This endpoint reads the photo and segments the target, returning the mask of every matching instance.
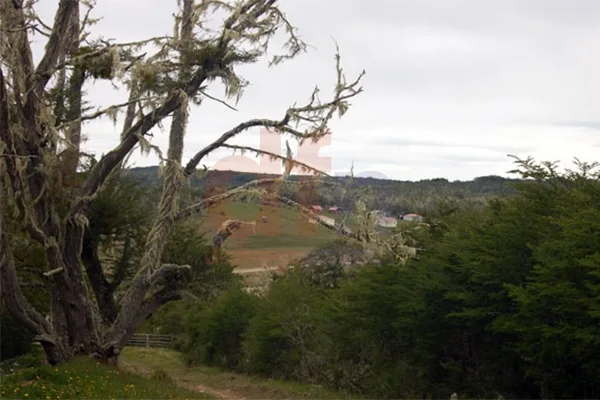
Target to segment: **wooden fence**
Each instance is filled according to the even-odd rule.
[[[127,345],[134,347],[157,348],[167,348],[171,346],[175,338],[171,335],[157,334],[134,334],[130,340]]]

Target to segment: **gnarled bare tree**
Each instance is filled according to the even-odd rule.
[[[307,48],[274,0],[182,0],[172,36],[154,38],[134,43],[117,43],[89,37],[93,0],[59,0],[53,25],[44,23],[35,12],[35,2],[20,0],[0,0],[0,185],[0,274],[3,300],[12,314],[37,336],[52,364],[60,363],[77,354],[93,355],[113,363],[140,323],[166,302],[181,298],[189,266],[160,264],[163,248],[177,219],[201,210],[219,199],[209,199],[186,210],[179,210],[179,197],[185,179],[193,174],[203,158],[216,149],[223,147],[260,152],[231,144],[230,140],[252,127],[268,127],[301,141],[316,140],[329,133],[326,126],[337,112],[340,116],[349,108],[348,100],[361,92],[359,85],[363,72],[352,82],[346,82],[336,56],[338,80],[331,100],[321,101],[316,89],[305,106],[287,108],[280,119],[253,119],[239,124],[196,153],[186,165],[182,165],[183,142],[190,107],[214,98],[205,91],[213,81],[219,80],[224,84],[228,98],[238,99],[247,83],[236,72],[237,66],[254,62],[267,55],[267,47],[272,36],[279,32],[287,36],[285,52],[272,58],[272,66],[296,56]],[[124,295],[117,301],[110,291],[100,263],[83,264],[82,247],[91,202],[112,173],[123,165],[135,147],[159,151],[148,140],[149,131],[168,117],[172,117],[168,146],[163,168],[164,180],[156,218],[146,238],[144,255]],[[52,293],[52,316],[44,316],[28,303],[19,285],[7,226],[16,222],[32,240],[43,246],[47,263],[44,274]],[[77,171],[84,155],[80,147],[84,121],[105,117],[114,118],[122,110],[124,115],[120,144],[99,159],[84,176]],[[87,105],[82,90],[87,79],[106,79],[129,90],[129,101],[94,111]],[[35,66],[30,37],[33,33],[47,36],[47,44],[40,60]],[[218,29],[208,29],[204,20],[216,10],[223,18]],[[279,181],[255,183],[262,190],[277,196],[276,188],[285,178],[286,173]],[[310,167],[296,162],[290,157],[272,156],[310,171]],[[148,56],[148,46],[153,46],[157,53]]]

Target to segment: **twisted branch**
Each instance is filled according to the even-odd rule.
[[[232,148],[231,144],[227,147],[226,142],[241,133],[253,127],[259,126],[273,129],[277,132],[290,135],[298,140],[300,144],[309,139],[316,142],[331,132],[326,128],[337,110],[340,117],[344,115],[349,106],[348,100],[360,94],[364,89],[358,85],[365,74],[363,70],[354,81],[348,84],[341,68],[339,50],[336,45],[338,51],[335,56],[336,62],[337,81],[332,100],[322,103],[318,97],[319,89],[315,87],[308,103],[301,107],[291,107],[287,109],[283,118],[279,120],[261,119],[254,119],[241,123],[223,134],[216,140],[195,154],[189,161],[184,170],[184,174],[188,176],[194,173],[196,167],[204,157],[220,147]],[[305,126],[304,131],[301,130],[301,126]]]

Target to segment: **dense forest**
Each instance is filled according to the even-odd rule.
[[[583,172],[559,174],[554,169],[523,163],[522,173],[527,179],[511,184],[517,195],[493,198],[484,208],[455,208],[428,220],[430,229],[413,232],[423,248],[419,258],[406,263],[384,260],[372,265],[343,271],[339,265],[299,266],[275,277],[267,294],[251,294],[234,284],[210,303],[190,302],[168,308],[154,318],[151,326],[180,336],[179,346],[191,364],[206,363],[258,375],[319,383],[346,391],[379,398],[449,398],[454,391],[464,397],[547,398],[598,398],[600,383],[600,180],[583,165]],[[325,246],[330,249],[355,245],[344,239]]]
[[[600,180],[585,163],[579,172],[558,173],[555,168],[523,161],[520,168],[522,179],[504,183],[511,196],[496,193],[480,207],[437,207],[437,212],[426,215],[427,228],[409,232],[419,244],[419,256],[406,262],[385,258],[357,268],[342,267],[333,257],[321,257],[326,263],[302,264],[273,276],[268,292],[251,292],[233,272],[226,253],[217,253],[194,227],[182,221],[166,246],[162,262],[189,263],[195,272],[186,298],[163,307],[141,329],[177,335],[177,346],[190,365],[207,364],[255,375],[321,384],[332,388],[373,398],[447,398],[455,392],[464,397],[547,398],[597,398],[600,386]],[[86,243],[99,243],[99,250],[113,248],[116,242],[133,239],[121,252],[102,261],[112,271],[107,276],[119,297],[119,285],[131,274],[143,248],[135,244],[135,238],[146,234],[154,212],[152,205],[157,190],[124,171],[114,177],[94,202]],[[26,246],[17,253],[21,276],[27,282],[25,294],[43,309],[49,294],[41,290],[33,269],[40,252]],[[2,358],[26,352],[32,336],[3,310],[2,317]],[[346,237],[324,245],[319,254],[347,253],[364,245]],[[415,187],[431,185],[417,181]],[[477,181],[459,184],[476,186]]]

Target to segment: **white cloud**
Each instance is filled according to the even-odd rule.
[[[366,68],[363,92],[343,120],[332,122],[333,135],[331,144],[320,149],[320,157],[330,157],[333,171],[347,171],[354,159],[356,172],[375,171],[394,178],[415,180],[425,178],[467,179],[486,174],[503,174],[512,167],[508,153],[551,160],[561,159],[567,165],[574,156],[593,161],[600,142],[600,121],[597,116],[600,105],[600,56],[596,50],[600,39],[600,3],[596,0],[579,0],[576,6],[568,0],[366,0],[352,2],[307,0],[303,1],[281,0],[281,6],[308,42],[316,47],[298,59],[271,71],[264,63],[243,67],[243,75],[252,82],[236,113],[213,101],[193,110],[186,141],[185,157],[189,157],[234,124],[253,117],[279,118],[292,102],[307,100],[315,83],[321,87],[323,96],[328,95],[334,80],[332,35],[340,45],[345,71],[351,76]],[[95,32],[124,41],[171,33],[172,14],[176,8],[174,0],[107,0],[99,2],[96,15],[104,18],[95,28]],[[120,132],[107,121],[86,124],[87,147],[99,154],[117,145]],[[116,93],[107,83],[87,87],[92,103],[105,105],[125,99],[125,93]],[[237,144],[260,146],[258,129],[233,140]],[[41,0],[39,6],[46,21],[50,21],[56,5],[52,0]],[[167,140],[166,133],[154,129],[153,143],[165,148]],[[157,157],[133,157],[137,165],[157,164]],[[229,153],[221,151],[204,160],[206,164],[214,164]],[[218,96],[222,94],[222,87],[213,87],[208,92]],[[41,54],[43,42],[35,45],[36,56]]]

